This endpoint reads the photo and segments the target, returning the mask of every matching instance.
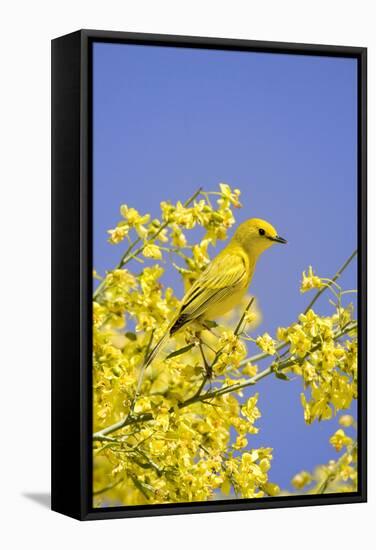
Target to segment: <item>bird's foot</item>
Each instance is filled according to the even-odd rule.
[[[205,375],[207,379],[207,380],[211,380],[213,377],[213,370],[211,365],[207,364],[205,366]]]

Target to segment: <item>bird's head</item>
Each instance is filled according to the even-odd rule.
[[[256,218],[252,218],[239,225],[234,235],[234,240],[240,243],[248,253],[251,251],[258,255],[276,243],[286,244],[287,242],[285,239],[279,236],[276,230],[271,224],[264,220]]]

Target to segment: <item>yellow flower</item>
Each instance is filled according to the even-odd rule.
[[[259,322],[261,317],[260,312],[257,306],[253,303],[250,309],[245,313],[244,318],[244,328],[248,327],[247,326],[251,327],[255,327]]]
[[[161,211],[163,220],[171,222],[173,220],[173,216],[175,211],[175,207],[170,202],[162,201],[160,204]]]
[[[335,433],[330,439],[330,443],[335,449],[338,453],[344,446],[348,446],[353,442],[352,438],[348,437],[342,429],[338,429]]]
[[[307,313],[303,314],[303,313],[299,315],[299,321],[301,326],[304,331],[309,337],[314,338],[319,334],[320,330],[320,322],[321,320],[317,314],[311,309]]]
[[[220,205],[231,203],[235,208],[237,208],[241,207],[241,204],[239,200],[240,193],[240,189],[235,189],[232,191],[230,186],[228,184],[224,183],[220,183],[220,185],[219,185],[222,198],[218,201]]]
[[[135,328],[136,332],[146,331],[150,331],[156,327],[156,319],[146,312],[141,311],[138,315],[138,322]]]
[[[106,274],[106,288],[111,287],[119,287],[122,292],[126,291],[137,286],[135,277],[128,270],[124,269],[116,269],[111,271]]]
[[[223,331],[219,343],[220,355],[214,366],[214,374],[223,374],[226,368],[230,367],[235,368],[239,367],[241,360],[243,360],[247,351],[243,342],[231,331]]]
[[[255,395],[251,397],[247,400],[246,404],[241,407],[242,414],[246,417],[251,424],[253,424],[257,419],[261,417],[261,414],[259,410],[256,405],[258,400],[258,394],[256,393]]]
[[[297,489],[303,489],[304,487],[312,482],[312,477],[310,473],[304,470],[294,476],[291,482],[293,486]]]
[[[236,440],[236,442],[232,445],[234,449],[239,450],[246,447],[248,443],[248,441],[246,437],[241,435],[239,435]]]
[[[268,482],[263,485],[263,487],[264,491],[268,494],[267,495],[274,497],[274,496],[278,496],[280,493],[280,488],[277,484]]]
[[[148,244],[144,247],[143,251],[143,255],[147,258],[157,259],[161,259],[162,257],[162,253],[160,249],[157,245],[153,244]]]
[[[94,326],[98,326],[102,325],[108,314],[107,309],[94,301],[93,304],[93,324]]]
[[[329,370],[333,369],[338,363],[338,356],[333,341],[329,341],[323,343],[321,350],[321,356],[322,368]]]
[[[98,280],[102,280],[103,278],[99,275],[95,269],[93,269],[93,278]]]
[[[313,421],[314,417],[312,415],[311,407],[309,402],[308,402],[304,393],[300,394],[301,401],[302,407],[303,405],[304,415],[304,419],[307,424],[309,424]]]
[[[281,341],[287,341],[288,335],[288,328],[278,327],[276,334],[277,339]]]
[[[117,227],[113,229],[108,230],[108,233],[110,236],[108,240],[111,244],[117,244],[121,242],[126,237],[127,233],[128,235],[129,227],[125,225],[121,227]]]
[[[276,343],[271,337],[268,333],[264,333],[264,335],[260,336],[256,339],[256,343],[264,353],[266,353],[270,355],[274,355],[276,352]]]
[[[300,291],[303,293],[310,290],[314,288],[321,289],[324,285],[324,284],[320,278],[316,275],[315,275],[313,271],[312,266],[309,266],[308,270],[308,274],[307,276],[305,270],[303,273]]]
[[[251,377],[255,376],[256,375],[258,371],[258,366],[256,365],[252,365],[249,361],[243,369],[243,373],[248,375]]]
[[[176,247],[182,248],[186,246],[187,242],[187,240],[183,232],[180,227],[176,224],[173,224],[172,229],[171,236],[172,244]]]
[[[150,412],[151,410],[151,399],[145,396],[141,396],[137,401],[134,408],[135,412],[138,413]]]
[[[150,215],[148,214],[141,216],[138,211],[134,208],[130,208],[126,205],[125,204],[120,207],[120,209],[121,215],[126,219],[129,225],[129,226],[133,227],[137,226],[142,225],[149,222],[150,218]]]
[[[305,357],[310,350],[312,345],[311,339],[307,337],[303,329],[299,324],[295,324],[289,329],[288,334],[288,339],[291,343],[290,348],[290,352],[299,356],[300,357]]]
[[[339,424],[344,427],[349,427],[354,426],[355,422],[354,418],[350,415],[342,415],[339,420]]]
[[[265,457],[260,460],[259,465],[261,469],[264,473],[267,472],[271,468],[271,464],[269,459]]]
[[[195,245],[192,250],[194,260],[197,266],[201,268],[205,266],[209,263],[209,257],[207,251],[208,245],[210,241],[208,239],[204,239],[199,245]]]
[[[301,370],[304,381],[307,385],[311,383],[318,378],[318,374],[317,374],[315,366],[313,365],[308,361],[304,361],[301,367]]]
[[[111,244],[117,244],[122,241],[128,236],[131,229],[134,228],[140,238],[146,238],[148,231],[144,226],[144,224],[149,222],[150,218],[149,214],[141,216],[136,209],[130,208],[126,205],[121,205],[120,212],[124,219],[120,221],[114,229],[107,230],[110,236],[108,240]]]
[[[182,203],[179,200],[176,205],[173,217],[176,223],[188,229],[192,229],[196,224],[196,222],[194,214],[194,210],[191,208],[184,207]]]

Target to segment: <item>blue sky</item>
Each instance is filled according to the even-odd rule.
[[[356,248],[357,128],[357,68],[355,59],[131,45],[96,43],[94,47],[93,79],[94,153],[94,267],[101,273],[115,265],[121,254],[121,248],[108,245],[106,231],[118,222],[120,204],[125,203],[158,217],[160,200],[185,200],[200,186],[212,191],[222,181],[240,189],[243,208],[235,212],[239,222],[251,217],[259,217],[270,221],[289,242],[288,246],[275,246],[260,259],[250,290],[257,298],[264,318],[259,333],[291,323],[304,308],[312,296],[299,294],[300,273],[311,264],[320,275],[330,277]],[[288,488],[291,477],[303,468],[309,470],[333,457],[334,453],[327,440],[337,427],[337,420],[305,426],[300,404],[301,380],[286,383],[269,377],[261,381],[257,388],[262,415],[259,434],[251,438],[252,446],[271,446],[275,450],[270,479]],[[356,266],[354,261],[341,280],[345,288],[356,288]],[[182,294],[181,284],[167,264],[165,283],[174,286],[178,295]],[[317,311],[330,313],[327,295],[317,303]]]

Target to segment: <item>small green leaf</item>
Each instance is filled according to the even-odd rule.
[[[218,326],[218,325],[219,324],[214,321],[210,320],[206,320],[204,323],[204,325],[205,327],[211,329],[209,328],[214,328]]]
[[[135,333],[131,332],[126,332],[125,335],[125,337],[132,341],[136,341],[137,339],[137,337]]]
[[[195,345],[196,344],[192,343],[171,353],[166,357],[166,359],[170,359],[174,357],[178,356],[187,352],[195,346]]]
[[[147,463],[143,463],[135,458],[131,459],[139,466],[144,469],[151,469],[152,467],[151,465]]]
[[[275,376],[279,379],[286,381],[290,381],[290,378],[283,373],[279,371],[276,371],[275,374]]]

